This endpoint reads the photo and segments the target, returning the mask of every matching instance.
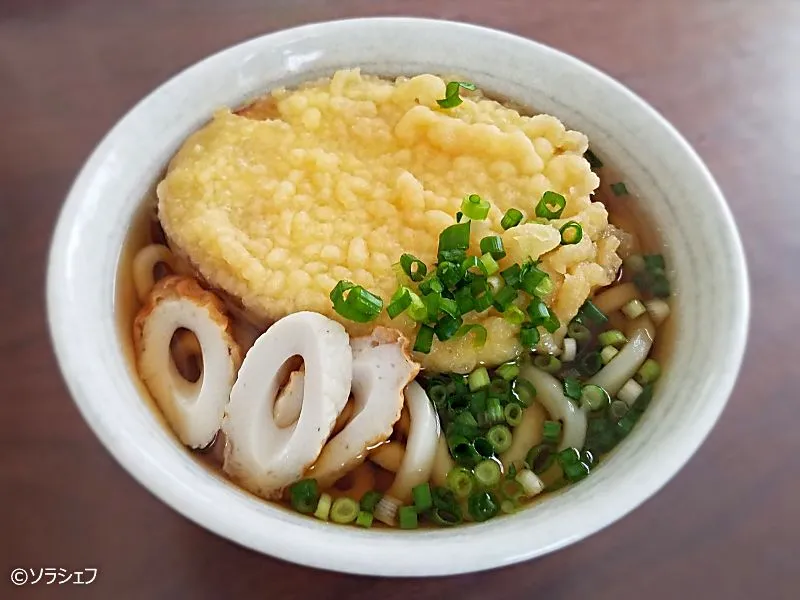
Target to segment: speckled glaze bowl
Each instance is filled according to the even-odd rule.
[[[657,112],[617,82],[574,58],[537,43],[497,31],[459,23],[401,18],[353,20],[315,24],[267,35],[220,52],[177,75],[140,102],[110,132],[87,161],[69,193],[54,236],[50,258],[47,295],[51,331],[61,369],[81,413],[109,451],[146,488],[189,519],[237,543],[272,556],[315,567],[371,575],[430,576],[478,571],[537,557],[587,537],[624,516],[656,492],[686,463],[713,427],[731,392],[744,353],[749,311],[746,267],[738,234],[726,203],[711,175],[690,146]],[[662,236],[675,293],[673,309],[676,331],[671,357],[653,403],[628,439],[585,481],[554,494],[517,515],[448,530],[401,531],[335,526],[298,515],[257,499],[206,470],[165,431],[131,379],[115,317],[115,279],[125,236],[141,201],[181,142],[221,105],[233,105],[276,86],[291,86],[353,65],[375,74],[463,73],[483,89],[561,118],[569,127],[585,132],[600,155],[622,172],[642,211]]]

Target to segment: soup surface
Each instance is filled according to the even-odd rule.
[[[118,303],[123,328],[133,334],[128,350],[144,387],[179,440],[242,487],[265,499],[287,502],[295,510],[339,523],[450,526],[516,511],[544,493],[581,480],[630,432],[649,402],[659,375],[670,288],[657,240],[629,206],[632,200],[622,179],[588,151],[588,139],[549,115],[527,116],[484,96],[468,82],[447,82],[431,74],[388,81],[348,70],[292,90],[279,89],[236,111],[221,109],[181,147],[132,231],[121,262]]]

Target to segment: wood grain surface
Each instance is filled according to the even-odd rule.
[[[609,599],[742,598],[787,599],[800,597],[800,569],[795,565],[800,543],[800,420],[797,359],[800,354],[800,68],[800,3],[796,0],[457,0],[137,0],[0,0],[0,428],[0,598],[250,598],[385,599],[574,598]],[[246,551],[184,520],[140,487],[111,459],[82,420],[66,392],[51,351],[44,310],[44,270],[50,234],[68,186],[85,158],[107,129],[143,95],[181,69],[212,52],[252,36],[311,21],[379,14],[421,15],[482,23],[534,38],[585,59],[621,80],[663,112],[697,148],[721,184],[741,228],[750,267],[754,302],[749,347],[738,385],[719,423],[695,457],[666,488],[628,517],[584,542],[541,559],[492,572],[433,580],[384,580],[313,571]],[[9,573],[14,568],[99,568],[93,585],[11,586]]]

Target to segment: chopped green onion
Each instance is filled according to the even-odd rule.
[[[483,487],[490,488],[498,484],[501,478],[501,469],[499,464],[494,460],[489,459],[479,462],[474,469],[475,478]]]
[[[628,404],[620,400],[614,400],[609,407],[609,411],[610,415],[614,420],[618,420],[624,416],[629,410]]]
[[[583,343],[587,341],[591,338],[591,333],[589,329],[579,321],[573,320],[567,325],[567,334],[578,342]]]
[[[580,451],[576,448],[572,447],[568,447],[558,453],[557,456],[559,463],[562,467],[562,468],[566,466],[576,464],[580,462]]]
[[[558,319],[548,308],[542,300],[534,298],[529,305],[527,310],[531,319],[531,323],[536,326],[541,326],[551,333],[555,332],[560,326]]]
[[[315,479],[308,478],[296,482],[290,488],[290,499],[292,507],[298,512],[306,514],[313,513],[317,506],[320,496],[318,485]]]
[[[484,425],[489,426],[504,422],[504,413],[499,399],[494,397],[489,397],[486,402],[486,410],[483,416]]]
[[[536,216],[547,219],[559,219],[566,205],[566,199],[561,195],[552,191],[546,191],[537,205],[535,209]]]
[[[519,374],[520,370],[517,364],[513,363],[505,363],[497,368],[495,371],[496,375],[506,381],[511,381],[515,379]]]
[[[577,355],[577,343],[575,339],[570,337],[565,337],[563,341],[563,351],[561,357],[562,362],[573,362]]]
[[[474,306],[474,299],[469,287],[462,287],[457,290],[454,295],[458,309],[461,314],[465,314],[473,310]]]
[[[411,306],[412,301],[411,292],[406,286],[400,286],[393,295],[387,308],[387,313],[391,320],[395,318],[404,311]]]
[[[506,451],[510,447],[512,440],[512,434],[508,427],[504,425],[495,425],[487,432],[486,437],[488,441],[492,444],[495,453],[500,454]],[[518,405],[514,404],[514,406],[517,406],[521,415],[521,410]]]
[[[608,392],[602,387],[592,384],[584,385],[581,391],[581,405],[593,411],[599,410],[609,405],[610,399]]]
[[[489,202],[484,200],[477,194],[471,194],[462,201],[461,210],[466,217],[473,220],[482,220],[486,218],[490,210],[490,206]]]
[[[559,371],[561,367],[561,361],[557,358],[551,355],[537,355],[534,359],[534,366],[548,373],[555,373]]]
[[[480,250],[482,254],[489,253],[494,259],[498,260],[506,256],[506,252],[501,237],[496,235],[484,237],[480,242]]]
[[[590,376],[595,374],[602,368],[603,364],[600,353],[595,351],[584,355],[578,364],[578,371],[585,376]]]
[[[571,245],[579,243],[582,240],[583,234],[582,226],[576,221],[569,221],[560,228],[561,240],[561,245]]]
[[[427,267],[424,262],[423,262],[411,254],[403,253],[400,258],[400,264],[403,271],[413,282],[419,282],[423,280],[427,273]]]
[[[399,509],[398,514],[399,525],[401,529],[416,529],[418,526],[418,516],[416,508],[413,506],[404,506]]]
[[[522,323],[520,330],[520,343],[524,349],[533,350],[539,342],[540,338],[539,332],[536,326],[531,323]]]
[[[523,213],[515,208],[509,208],[506,212],[502,218],[500,223],[503,230],[507,230],[516,226],[519,225],[523,218]]]
[[[579,312],[581,316],[598,325],[602,325],[608,321],[608,317],[601,311],[588,299],[582,306]]]
[[[518,377],[514,383],[514,393],[519,403],[524,407],[530,406],[533,402],[537,394],[536,390],[532,383],[526,379]]]
[[[498,311],[502,313],[506,311],[517,297],[518,291],[508,285],[499,291],[499,293],[495,294],[493,300],[493,305]]]
[[[462,467],[454,467],[447,473],[446,480],[447,487],[459,498],[467,498],[473,489],[473,475],[471,471]]]
[[[447,527],[457,525],[463,521],[460,510],[449,510],[436,507],[429,512],[430,519],[438,525]],[[458,505],[454,508],[458,509]]]
[[[521,282],[522,268],[517,264],[515,263],[504,270],[499,273],[507,285],[508,286],[517,288]]]
[[[666,268],[666,263],[664,258],[662,254],[649,254],[642,257],[644,261],[645,268],[649,270],[657,270],[664,271]]]
[[[520,424],[522,419],[522,412],[523,410],[521,406],[515,402],[511,402],[504,407],[504,414],[506,421],[508,425],[514,427]]]
[[[511,389],[511,384],[503,378],[498,377],[493,379],[489,387],[489,395],[501,398],[505,398],[509,393]]]
[[[434,486],[431,490],[434,507],[443,510],[447,510],[452,512],[456,512],[460,516],[461,513],[459,504],[453,491],[446,487]]]
[[[634,410],[629,410],[626,414],[619,419],[616,427],[617,435],[622,438],[626,437],[632,430],[635,425],[638,421],[641,415],[641,412]]]
[[[465,465],[473,465],[479,460],[481,456],[475,448],[472,442],[462,436],[453,436],[447,440],[453,459],[460,464]]]
[[[477,324],[468,324],[466,325],[462,325],[455,334],[454,337],[457,338],[464,336],[470,333],[473,333],[473,348],[481,348],[485,345],[487,337],[487,330],[483,325]]]
[[[459,94],[460,87],[471,91],[475,91],[476,87],[474,84],[467,82],[461,82],[451,81],[446,84],[445,99],[437,99],[437,104],[442,108],[452,108],[460,105],[463,101]]]
[[[450,262],[441,262],[437,268],[437,278],[443,283],[444,287],[451,289],[455,287],[461,280],[464,274],[457,264]]]
[[[643,393],[643,388],[633,379],[629,379],[624,384],[617,394],[618,399],[627,403],[632,408],[638,398]]]
[[[418,512],[423,512],[431,508],[433,504],[430,486],[428,482],[424,482],[412,488],[412,496],[414,504]]]
[[[424,302],[422,300],[416,293],[410,291],[411,303],[407,310],[408,310],[408,314],[413,320],[418,322],[426,320],[428,312]]]
[[[481,457],[486,458],[491,458],[494,454],[494,449],[490,442],[485,438],[479,437],[474,440],[473,444],[476,451]]]
[[[330,519],[336,523],[344,524],[352,522],[356,519],[359,513],[359,504],[352,499],[347,497],[341,497],[334,500],[330,514]]]
[[[540,474],[548,470],[555,460],[555,454],[552,445],[543,443],[534,447],[527,453],[525,462],[530,469],[536,474]]]
[[[603,347],[600,353],[601,360],[603,364],[607,364],[619,353],[618,349],[612,346]]]
[[[491,291],[487,290],[480,295],[473,297],[474,306],[474,310],[479,313],[484,311],[488,309],[492,305],[493,301],[493,296]]]
[[[473,519],[478,522],[483,522],[497,515],[499,511],[499,505],[497,499],[493,493],[488,491],[484,491],[471,494],[468,501],[468,510]]]
[[[660,365],[654,359],[648,358],[642,365],[634,376],[636,382],[643,386],[654,382],[659,378],[661,371]]]
[[[454,318],[460,318],[461,314],[459,310],[456,301],[450,298],[442,297],[439,301],[439,310]]]
[[[620,330],[609,330],[598,334],[598,342],[603,346],[610,346],[619,347],[624,345],[628,341],[625,335]]]
[[[517,500],[523,493],[523,486],[517,481],[511,477],[503,480],[500,485],[500,493],[505,497],[511,500]],[[508,476],[511,476],[510,472]]]
[[[519,287],[530,295],[536,295],[537,288],[538,288],[543,280],[549,279],[549,275],[532,264],[521,269],[521,271]]]
[[[554,444],[558,442],[561,435],[562,425],[560,421],[545,420],[543,424],[542,433],[542,439],[547,443]]]
[[[499,267],[497,263],[490,253],[484,253],[479,259],[480,264],[480,268],[484,275],[488,276],[492,275],[498,271]]]
[[[540,281],[534,289],[533,294],[535,296],[541,298],[549,294],[553,291],[554,287],[552,280],[549,275]]]
[[[469,248],[470,234],[470,225],[471,221],[465,221],[465,222],[449,226],[442,231],[439,236],[438,246],[439,262],[443,262],[448,259],[447,255],[443,256],[443,252],[454,251],[465,251]]]
[[[563,390],[565,395],[569,398],[576,401],[580,400],[581,396],[582,384],[577,378],[573,377],[566,377],[563,383]]]
[[[621,310],[628,318],[632,320],[637,318],[646,312],[646,309],[644,305],[641,301],[637,299],[633,299],[624,305]]]
[[[507,308],[503,314],[503,318],[508,322],[513,325],[520,325],[524,322],[525,318],[525,314],[517,305],[512,305]]]
[[[486,391],[481,391],[472,394],[470,398],[470,410],[472,414],[476,417],[483,414],[485,412],[486,408],[487,395]]]
[[[479,367],[472,372],[468,377],[468,383],[470,391],[474,392],[490,386],[490,378],[487,369],[484,367]]]
[[[439,340],[445,341],[455,336],[462,325],[462,319],[459,317],[455,318],[446,314],[437,322],[434,328],[434,332]]]
[[[434,329],[426,325],[421,325],[416,337],[415,342],[413,347],[413,351],[419,352],[427,355],[430,352],[432,345],[434,333]]]
[[[448,394],[446,385],[436,384],[438,385],[432,385],[428,390],[428,397],[436,408],[441,408],[447,404],[447,396]]]
[[[383,307],[383,300],[379,297],[360,286],[358,286],[347,280],[341,280],[329,294],[334,310],[339,314],[347,319],[360,323],[364,323],[374,320],[380,313]]]
[[[623,260],[623,265],[626,270],[631,273],[637,273],[645,270],[646,266],[646,263],[642,255],[634,254],[627,257]]]
[[[373,521],[373,513],[364,511],[363,510],[358,513],[356,520],[356,525],[365,528],[371,528]]]
[[[610,188],[615,195],[618,196],[628,195],[628,191],[626,186],[624,182],[619,182],[617,183],[611,184]]]
[[[370,490],[365,492],[360,501],[360,509],[363,511],[370,512],[370,513],[374,511],[376,506],[383,496],[381,492],[374,490]]]
[[[584,158],[589,162],[591,169],[597,169],[603,167],[603,163],[591,150],[587,150],[584,154]]]
[[[597,458],[591,450],[585,449],[581,453],[581,461],[589,467],[595,466],[597,462]]]
[[[583,479],[590,473],[590,467],[586,464],[582,462],[578,462],[578,463],[565,466],[562,467],[566,478],[569,482],[574,483]]]
[[[319,499],[314,515],[317,518],[324,521],[328,520],[331,508],[332,502],[332,497],[326,493],[322,493],[319,498]]]

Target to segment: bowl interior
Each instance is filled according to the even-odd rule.
[[[53,239],[48,280],[48,308],[54,344],[70,390],[86,420],[120,463],[154,494],[192,520],[240,544],[288,560],[322,568],[377,575],[438,575],[487,569],[544,554],[593,533],[627,513],[659,489],[691,456],[716,421],[732,388],[744,349],[749,307],[745,263],[733,220],[711,176],[684,140],[653,110],[616,82],[579,61],[528,40],[470,25],[413,19],[363,19],[305,26],[252,40],[208,58],[164,84],[134,108],[100,144],[73,185]],[[334,527],[276,508],[226,483],[194,461],[163,427],[138,392],[122,350],[114,307],[116,273],[124,240],[139,205],[178,146],[220,106],[235,106],[273,87],[290,86],[355,65],[375,74],[460,73],[490,92],[559,117],[570,127],[586,133],[597,152],[622,172],[641,213],[656,226],[663,241],[675,293],[674,312],[678,319],[669,367],[658,386],[656,399],[632,434],[590,478],[510,518],[455,529],[407,532]]]

